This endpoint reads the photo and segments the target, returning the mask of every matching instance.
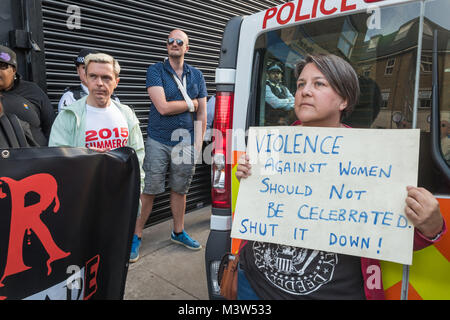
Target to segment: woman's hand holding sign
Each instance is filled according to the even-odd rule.
[[[406,201],[405,213],[416,228],[427,238],[432,239],[436,237],[442,230],[444,221],[440,210],[439,203],[433,195],[427,190],[423,188],[419,188],[408,186],[407,188],[408,194]]]

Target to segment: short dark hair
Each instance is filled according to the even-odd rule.
[[[345,60],[333,54],[319,54],[317,55],[309,55],[303,60],[296,65],[296,70],[295,75],[297,79],[300,75],[304,67],[309,63],[313,63],[325,77],[331,86],[336,92],[340,96],[347,101],[347,106],[342,113],[341,120],[344,116],[348,116],[352,112],[355,105],[357,104],[360,91],[358,76],[352,66]]]

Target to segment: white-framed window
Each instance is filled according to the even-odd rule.
[[[390,91],[383,91],[381,92],[382,102],[380,107],[383,108],[387,108],[388,106],[388,102],[390,94]]]
[[[378,44],[380,37],[381,36],[376,36],[374,37],[369,40],[369,44],[367,50],[375,50]]]
[[[424,90],[419,90],[419,108],[431,108],[431,106],[432,98],[431,100],[432,93],[431,89],[422,89]]]
[[[406,37],[409,31],[413,25],[414,23],[414,21],[412,21],[408,23],[399,28],[399,29],[394,39],[394,41],[398,41]]]
[[[368,67],[364,67],[362,70],[362,75],[368,78],[370,77],[371,72],[371,68],[369,65]]]
[[[348,22],[348,18],[344,22],[340,37],[339,38],[338,45],[337,45],[340,50],[346,57],[350,57],[353,48],[358,34],[354,27]]]

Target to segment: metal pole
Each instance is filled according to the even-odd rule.
[[[419,98],[419,92],[421,63],[422,43],[423,33],[424,13],[425,9],[425,5],[424,1],[421,1],[420,5],[419,29],[418,34],[417,57],[416,62],[415,78],[414,97],[413,112],[412,127],[414,130],[417,126],[417,114]]]
[[[414,92],[414,101],[413,114],[412,127],[414,130],[417,126],[417,115],[419,95],[420,75],[422,44],[423,29],[424,17],[425,5],[424,1],[421,1],[420,4],[419,29],[418,34],[417,57],[416,64],[415,83]],[[407,300],[408,298],[409,275],[410,265],[403,265],[402,287],[401,292],[401,300]]]
[[[401,296],[401,300],[406,300],[408,299],[408,295],[409,277],[409,265],[403,265],[403,276],[402,281]]]

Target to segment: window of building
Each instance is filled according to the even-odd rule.
[[[370,77],[371,69],[369,66],[368,68],[364,68],[362,73],[363,75],[364,76],[369,78]]]
[[[381,92],[382,100],[381,106],[379,107],[383,108],[387,108],[388,106],[388,102],[390,94],[390,92]]]
[[[419,107],[422,108],[431,108],[431,104],[432,100],[431,101],[432,91],[430,90],[420,90],[419,93]]]
[[[395,38],[394,41],[398,41],[406,37],[409,31],[414,23],[414,21],[411,21],[403,26],[399,29]]]
[[[380,38],[380,36],[378,36],[371,38],[369,41],[368,50],[372,50],[376,49],[377,46]]]
[[[421,60],[421,71],[426,72],[432,72],[432,56],[424,55],[422,53]]]
[[[357,31],[355,29],[348,21],[348,19],[347,18],[344,22],[341,34],[337,45],[340,50],[346,57],[350,57],[357,35]]]

